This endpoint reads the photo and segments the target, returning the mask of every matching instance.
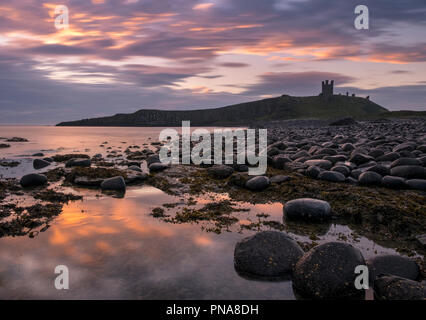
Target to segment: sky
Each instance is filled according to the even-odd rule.
[[[286,94],[297,96],[319,95],[321,88],[321,80],[335,79],[335,93],[354,93],[358,96],[370,96],[371,100],[391,110],[426,110],[426,0],[198,0],[60,0],[53,2],[38,0],[0,0],[0,124],[52,124],[63,121],[133,112],[140,109],[160,109],[179,110],[211,108]],[[369,10],[369,30],[357,30],[354,25],[356,5],[365,4]],[[55,20],[60,14],[54,10],[59,4],[68,7],[68,28],[58,30],[55,26]]]

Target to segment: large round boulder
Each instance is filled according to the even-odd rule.
[[[308,166],[315,166],[325,170],[329,170],[331,169],[333,165],[331,161],[319,159],[317,160],[310,160],[303,162]]]
[[[367,260],[367,264],[369,269],[369,275],[371,280],[376,279],[379,275],[384,274],[393,275],[413,280],[416,280],[419,276],[419,267],[416,262],[412,260],[407,257],[396,255],[384,255],[380,256],[377,256],[371,259]]]
[[[317,178],[319,174],[320,174],[322,170],[318,167],[314,166],[310,166],[310,168],[309,166],[307,170],[306,168],[306,175],[307,175],[312,178]]]
[[[284,217],[289,220],[299,220],[312,221],[317,222],[327,220],[331,218],[331,207],[329,203],[325,201],[316,199],[306,198],[300,198],[288,202],[283,206]]]
[[[333,182],[344,182],[345,180],[345,175],[341,174],[343,173],[332,171],[323,171],[318,175],[318,179]]]
[[[367,155],[359,153],[356,153],[352,155],[351,156],[349,160],[349,161],[356,164],[356,165],[360,165],[368,162],[373,160],[375,159]]]
[[[258,176],[250,179],[246,182],[245,187],[250,190],[255,191],[261,191],[265,189],[269,186],[270,182],[269,178],[265,176]]]
[[[406,181],[406,185],[410,188],[416,190],[426,191],[426,179],[412,179]]]
[[[374,282],[374,289],[375,297],[380,300],[426,300],[426,287],[424,283],[419,282],[396,276],[390,275],[386,275],[376,279]]]
[[[412,165],[418,166],[422,166],[424,164],[419,159],[415,158],[399,158],[391,163],[391,168],[399,166]]]
[[[357,266],[365,264],[364,258],[359,250],[348,244],[337,242],[330,242],[315,247],[305,254],[295,265],[293,277],[293,285],[297,293],[304,297],[320,299],[335,299],[356,298],[364,296],[364,291],[356,289],[355,284],[355,279],[357,275],[354,271]]]
[[[406,186],[405,179],[401,177],[389,176],[385,176],[382,180],[382,186],[387,188],[396,189],[402,189],[406,188]]]
[[[21,186],[25,188],[25,187],[29,187],[45,185],[47,182],[47,178],[45,175],[39,174],[33,174],[35,173],[31,174],[25,175],[21,178],[20,182]]]
[[[284,233],[276,231],[263,231],[242,240],[236,244],[234,255],[234,262],[235,268],[238,272],[248,276],[267,277],[282,277],[291,273],[294,266],[299,259],[303,255],[303,251],[296,241]]]
[[[391,170],[391,175],[393,176],[397,176],[402,177],[408,179],[426,179],[426,168],[425,168],[421,166],[405,165],[406,166],[401,166],[393,167]]]
[[[274,168],[280,169],[284,169],[286,164],[287,163],[292,162],[292,160],[286,156],[282,154],[281,154],[274,156],[272,163]]]
[[[368,172],[364,172],[359,176],[358,181],[358,183],[361,185],[369,186],[370,185],[380,185],[382,181],[382,176],[379,174],[375,172],[374,172],[366,171]]]

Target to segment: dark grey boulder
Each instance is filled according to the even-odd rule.
[[[410,142],[405,142],[407,143],[403,143],[396,146],[391,150],[394,152],[411,151],[415,150],[416,149],[416,145],[415,144]]]
[[[33,174],[35,173],[31,174],[25,175],[21,178],[20,182],[21,186],[25,188],[25,187],[29,187],[45,185],[47,182],[47,178],[45,175],[39,174]]]
[[[369,269],[369,274],[370,280],[374,281],[379,275],[383,274],[387,274],[401,277],[413,280],[417,280],[419,276],[420,272],[419,267],[416,262],[412,260],[407,257],[396,255],[384,255],[380,256],[377,256],[371,259],[367,260],[367,265]]]
[[[169,168],[169,166],[160,162],[154,162],[156,163],[151,163],[148,167],[151,172],[157,172],[162,171],[168,168]]]
[[[315,166],[326,170],[330,170],[331,169],[333,165],[331,161],[319,159],[317,160],[311,160],[305,161],[305,163],[303,164],[310,166]]]
[[[141,170],[140,166],[134,165],[132,165],[128,167],[128,169],[133,171],[142,172],[142,168]]]
[[[426,179],[412,179],[406,181],[406,185],[410,188],[416,190],[426,191]]]
[[[368,162],[373,160],[375,159],[367,155],[358,153],[354,153],[350,158],[349,161],[355,163],[356,165],[360,165]]]
[[[319,299],[334,299],[357,298],[363,298],[365,294],[363,290],[357,290],[354,285],[357,274],[354,273],[355,268],[360,265],[365,265],[364,258],[359,250],[348,244],[337,242],[330,242],[315,247],[303,255],[303,256],[295,265],[293,276],[293,285],[297,293],[304,297]]]
[[[374,282],[374,290],[375,298],[382,300],[426,300],[426,287],[424,283],[419,282],[392,275],[386,275],[376,279]]]
[[[303,251],[297,243],[297,242],[284,233],[275,231],[263,231],[239,241],[236,245],[234,253],[234,264],[237,271],[245,275],[260,277],[280,277],[290,275],[293,268],[296,263],[303,254]]]
[[[318,175],[318,179],[333,182],[344,182],[345,180],[345,175],[344,175],[341,173],[333,171],[323,171]]]
[[[273,159],[273,167],[277,169],[282,169],[285,167],[286,163],[292,162],[292,160],[287,156],[280,154],[281,155],[276,155]]]
[[[342,174],[346,177],[349,176],[349,175],[351,171],[347,166],[339,165],[341,166],[333,166],[335,167],[331,168],[331,171],[336,172],[338,172]]]
[[[331,207],[329,203],[325,201],[316,199],[306,198],[302,198],[289,201],[284,205],[283,210],[285,219],[292,220],[301,220],[317,222],[327,220],[331,218]]]
[[[101,184],[101,189],[104,190],[124,191],[126,188],[126,184],[124,178],[121,176],[116,176],[118,177],[114,177],[107,179],[103,180],[103,181]]]
[[[275,175],[277,176],[273,176],[269,179],[271,184],[272,183],[280,184],[284,182],[290,181],[292,179],[288,176],[282,175]]]
[[[309,177],[313,178],[317,178],[319,174],[320,174],[322,170],[318,167],[314,166],[310,166],[310,168],[309,166],[307,170],[306,168],[306,173]]]
[[[375,172],[381,175],[381,176],[385,176],[390,174],[390,168],[386,166],[379,164],[377,164],[373,166],[367,169],[367,171],[374,172]]]
[[[39,152],[40,153],[35,153],[31,155],[34,157],[42,157],[45,155],[43,153]]]
[[[399,166],[412,165],[419,166],[423,166],[423,162],[416,158],[399,158],[391,163],[391,168]]]
[[[400,158],[400,156],[399,154],[395,152],[391,152],[377,158],[375,159],[378,161],[383,162],[387,162],[394,161]]]
[[[265,189],[269,186],[270,182],[268,177],[264,176],[258,176],[248,180],[245,185],[246,188],[253,191],[261,191]]]
[[[391,175],[393,176],[397,176],[402,177],[408,179],[426,179],[426,168],[425,168],[421,166],[413,166],[409,165],[407,166],[398,166],[391,169]]]
[[[147,165],[147,166],[151,165],[153,163],[160,163],[159,155],[157,154],[153,154],[155,155],[151,155],[146,159]]]
[[[360,185],[367,185],[365,186],[372,185],[380,185],[382,181],[382,176],[379,174],[375,172],[374,172],[366,171],[368,172],[364,172],[359,176],[358,181]]]
[[[384,155],[386,153],[383,150],[379,149],[375,149],[371,150],[368,154],[370,156],[374,158],[377,158]]]
[[[348,143],[344,143],[346,144],[342,145],[342,150],[348,152],[350,152],[354,150],[356,148],[352,145],[354,144]]]
[[[389,176],[384,176],[382,180],[382,186],[393,189],[401,189],[406,188],[406,179],[405,179],[401,177]]]
[[[65,165],[67,167],[90,167],[91,165],[91,161],[90,159],[80,158],[74,158],[69,160],[68,160]]]
[[[229,177],[234,171],[232,167],[224,165],[215,165],[207,169],[210,176],[217,179],[223,179]]]
[[[50,165],[51,163],[45,160],[39,159],[34,159],[33,161],[33,165],[34,169],[38,170],[46,167]]]

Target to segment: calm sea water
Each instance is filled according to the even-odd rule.
[[[103,195],[99,197],[99,191],[71,187],[68,191],[85,196],[83,200],[71,202],[63,207],[63,211],[51,224],[50,228],[34,237],[0,237],[0,299],[50,298],[59,299],[295,299],[290,281],[271,282],[249,280],[241,277],[235,272],[233,264],[233,253],[236,242],[245,237],[251,235],[253,231],[237,232],[239,228],[218,234],[203,231],[200,224],[170,224],[149,216],[152,209],[166,203],[181,203],[184,207],[185,197],[170,196],[158,189],[147,185],[128,188],[124,198],[119,199]],[[106,141],[114,149],[123,150],[130,145],[142,145],[157,140],[161,128],[77,128],[33,126],[29,127],[0,126],[0,137],[26,137],[30,142],[10,143],[12,148],[0,149],[0,159],[20,161],[20,165],[12,169],[0,168],[0,174],[6,177],[19,177],[26,173],[34,171],[31,165],[34,153],[43,152],[46,156],[62,153],[106,154],[101,144]],[[318,243],[344,239],[362,250],[365,257],[386,253],[396,253],[393,249],[384,248],[363,237],[356,239],[352,237],[352,231],[346,226],[330,225],[329,230],[319,237]],[[272,220],[282,221],[282,203],[255,205],[241,202],[237,205],[251,211],[237,213],[241,225],[256,220],[256,213],[266,213],[270,215]],[[56,290],[54,286],[54,268],[59,265],[66,265],[70,272],[70,290]],[[207,195],[197,199],[200,207],[216,198],[226,198],[226,195]],[[304,235],[291,234],[296,240],[309,241]]]

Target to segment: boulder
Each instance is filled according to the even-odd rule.
[[[274,175],[276,176],[272,176],[269,180],[271,184],[272,183],[280,184],[284,182],[290,181],[291,179],[291,177],[283,175]]]
[[[101,189],[104,190],[124,191],[125,191],[126,187],[126,184],[124,178],[121,176],[116,176],[118,177],[114,177],[107,179],[103,180],[103,181],[101,184]]]
[[[284,233],[276,231],[263,231],[239,241],[236,245],[234,253],[234,264],[237,271],[245,275],[261,277],[281,277],[291,274],[293,268],[299,258],[303,255],[303,251],[294,239]]]
[[[368,162],[373,160],[375,159],[367,155],[359,153],[356,153],[352,155],[351,156],[349,160],[349,161],[354,163],[359,166],[360,165]]]
[[[356,289],[354,285],[357,274],[354,273],[355,268],[360,265],[365,265],[364,259],[360,251],[349,244],[337,242],[329,242],[313,248],[302,256],[295,266],[293,276],[293,285],[297,293],[304,297],[319,299],[334,299],[357,298],[363,298],[365,294],[363,290]]]
[[[382,180],[382,186],[387,188],[396,189],[402,189],[406,188],[406,184],[405,182],[406,180],[404,178],[392,176],[384,176]]]
[[[232,167],[225,165],[213,165],[212,167],[208,168],[208,174],[212,177],[218,179],[223,179],[229,177],[234,171]]]
[[[406,185],[410,188],[415,190],[426,191],[426,179],[412,179],[406,181]]]
[[[359,176],[358,181],[358,183],[361,185],[369,186],[370,185],[380,185],[382,181],[382,176],[379,174],[375,172],[374,172],[366,171],[368,172],[364,172]]]
[[[331,162],[327,160],[323,160],[317,159],[319,160],[309,160],[304,162],[305,165],[310,166],[315,166],[325,170],[329,170],[331,169],[333,165],[332,162]]]
[[[39,159],[34,159],[33,161],[33,165],[34,169],[38,170],[46,167],[50,165],[51,163],[45,160]]]
[[[151,155],[146,159],[147,165],[147,166],[151,165],[153,163],[161,163],[159,157],[159,155],[157,154],[153,154],[155,155]]]
[[[286,156],[281,154],[274,156],[272,163],[273,163],[273,167],[277,169],[284,169],[286,163],[291,162],[292,162],[292,160]]]
[[[321,169],[318,167],[314,166],[310,166],[306,171],[306,173],[309,177],[313,178],[317,178],[320,173],[321,173]]]
[[[374,281],[379,275],[383,274],[387,274],[401,277],[413,280],[417,280],[420,274],[420,269],[416,262],[406,257],[398,255],[384,255],[380,256],[377,256],[371,259],[367,260],[367,265],[369,269],[369,274],[370,280]]]
[[[369,171],[377,173],[382,176],[385,176],[390,174],[390,168],[386,166],[379,164],[377,164],[367,169],[367,171]]]
[[[45,175],[39,174],[33,174],[35,173],[31,174],[25,175],[21,178],[20,182],[21,186],[25,188],[25,187],[29,187],[45,185],[47,182],[47,178]]]
[[[382,156],[377,157],[376,160],[382,162],[389,162],[394,161],[400,158],[400,156],[399,154],[395,152],[390,152],[392,153],[388,153]]]
[[[82,158],[73,158],[69,160],[68,160],[65,165],[67,167],[90,167],[91,165],[91,161],[90,159]]]
[[[423,162],[416,158],[399,158],[391,163],[391,168],[399,166],[413,165],[416,166],[423,166]]]
[[[264,176],[258,176],[248,180],[245,185],[246,188],[253,191],[261,191],[265,189],[269,186],[270,182],[268,177]]]
[[[333,171],[323,171],[318,175],[318,179],[333,182],[344,182],[345,180],[345,175],[344,175],[341,173]]]
[[[374,282],[374,290],[375,298],[382,300],[426,300],[426,286],[422,283],[415,281],[396,276],[390,275],[386,275],[376,279]]]
[[[391,170],[391,175],[393,176],[397,176],[402,177],[408,179],[426,179],[426,168],[425,168],[421,166],[407,165],[405,166],[401,166],[393,167]]]
[[[148,167],[151,172],[157,172],[162,171],[168,168],[169,168],[169,166],[160,162],[153,162],[155,163],[151,163]]]
[[[328,202],[316,199],[306,198],[301,198],[299,199],[291,200],[284,205],[283,210],[285,219],[292,220],[301,220],[317,222],[327,220],[331,218],[331,207]]]

